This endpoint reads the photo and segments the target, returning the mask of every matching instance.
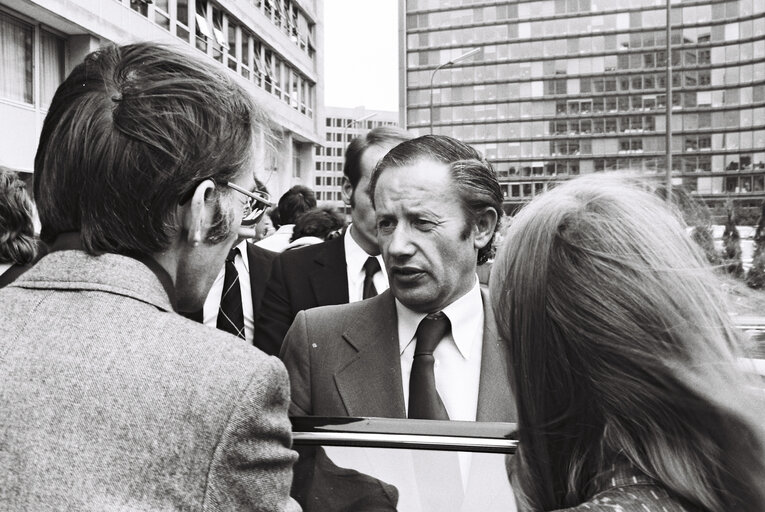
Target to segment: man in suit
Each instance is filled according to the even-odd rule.
[[[324,243],[283,253],[274,262],[271,275],[264,294],[261,311],[255,325],[255,344],[268,354],[278,354],[285,335],[298,312],[319,306],[342,304],[359,301],[382,292],[389,286],[377,241],[374,211],[367,189],[375,166],[388,151],[400,143],[413,137],[399,128],[383,126],[373,129],[365,135],[353,139],[346,150],[344,168],[343,197],[350,206],[352,222],[342,236]]]
[[[87,56],[58,88],[44,122],[35,163],[35,191],[44,240],[52,251],[0,295],[0,510],[63,510],[299,510],[288,494],[296,455],[290,448],[287,375],[282,364],[232,335],[202,326],[175,313],[199,309],[235,239],[254,184],[252,166],[257,132],[268,129],[266,116],[235,81],[206,63],[167,47],[147,43],[106,47]]]
[[[514,421],[516,416],[507,371],[507,352],[496,333],[487,294],[480,289],[475,266],[489,258],[501,210],[503,196],[493,168],[472,147],[445,136],[425,136],[402,143],[387,153],[376,167],[369,186],[376,216],[377,238],[389,277],[390,289],[372,299],[358,303],[313,309],[299,312],[284,341],[281,355],[290,375],[292,396],[291,415],[366,416],[484,421]]]
[[[278,253],[259,247],[245,239],[236,244],[227,257],[227,263],[217,276],[211,287],[202,309],[184,316],[213,328],[218,328],[236,335],[252,344],[254,320],[257,316],[274,259]],[[225,272],[235,272],[235,277],[227,280]],[[238,298],[236,307],[224,307]],[[237,312],[236,318],[231,308]],[[233,292],[235,297],[228,297]],[[233,263],[233,269],[229,263]]]

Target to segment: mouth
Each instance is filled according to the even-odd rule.
[[[426,275],[425,271],[416,267],[405,266],[403,267],[395,267],[391,268],[389,272],[392,277],[401,282],[407,283],[410,282],[414,282],[422,278]]]

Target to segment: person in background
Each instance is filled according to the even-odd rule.
[[[513,218],[493,267],[491,292],[499,333],[509,348],[513,391],[517,403],[520,449],[508,465],[520,510],[610,512],[712,512],[765,510],[765,454],[763,450],[764,411],[761,390],[758,397],[738,362],[740,334],[724,309],[719,284],[677,214],[652,193],[613,177],[600,175],[575,179],[535,199]]]
[[[255,233],[252,239],[253,243],[262,240],[267,237],[271,236],[275,232],[275,228],[271,216],[273,209],[269,208],[261,218],[259,222],[255,225]]]
[[[329,206],[324,206],[315,208],[304,213],[299,217],[296,223],[288,250],[307,246],[317,244],[338,236],[345,223],[343,216],[338,212],[336,208]]]
[[[217,328],[243,338],[249,343],[253,344],[253,327],[271,270],[273,259],[279,254],[260,247],[251,242],[252,238],[257,232],[257,227],[266,215],[267,208],[273,206],[269,201],[269,195],[262,182],[255,177],[256,185],[252,192],[259,197],[245,212],[239,232],[239,238],[227,256],[225,266],[221,268],[212,285],[202,308],[184,316],[213,328]]]
[[[38,242],[35,236],[34,227],[34,206],[27,192],[25,184],[16,173],[0,166],[0,289],[7,285],[30,268],[35,260],[38,252]]]
[[[208,511],[230,510],[299,511],[289,494],[296,453],[291,450],[291,432],[287,412],[289,389],[284,365],[232,335],[197,324],[176,313],[199,309],[234,242],[243,217],[253,208],[255,142],[269,125],[266,115],[228,74],[180,49],[148,43],[108,45],[86,56],[57,89],[43,124],[35,161],[34,189],[42,227],[41,235],[52,251],[0,293],[0,510],[123,510]]]
[[[279,221],[279,227],[273,234],[257,242],[256,245],[262,248],[275,252],[280,253],[284,251],[290,243],[292,237],[294,226],[299,216],[310,209],[315,208],[317,204],[314,192],[309,188],[302,185],[296,185],[291,188],[280,198],[277,206]]]
[[[275,261],[262,303],[261,313],[256,323],[256,341],[258,347],[270,354],[278,354],[285,335],[299,311],[320,306],[350,303],[374,296],[388,288],[388,280],[377,241],[374,211],[368,192],[369,182],[376,165],[385,154],[396,145],[412,138],[410,133],[395,127],[381,126],[353,139],[345,151],[344,176],[342,191],[345,202],[350,205],[352,223],[341,236],[324,243],[284,253]]]

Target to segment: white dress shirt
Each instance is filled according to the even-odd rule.
[[[353,229],[352,223],[346,231],[344,235],[344,244],[346,261],[349,297],[349,303],[360,301],[363,297],[363,288],[365,276],[365,272],[363,267],[370,255],[365,252],[351,236],[351,229]],[[380,264],[381,271],[376,273],[373,277],[373,283],[378,294],[388,289],[389,285],[387,273],[381,255],[375,256]]]
[[[287,224],[281,226],[271,235],[255,243],[255,245],[268,250],[281,253],[289,246],[291,237],[292,237],[295,224]]]
[[[461,297],[442,310],[451,323],[451,330],[440,342],[434,352],[435,363],[434,368],[436,387],[451,420],[476,421],[477,411],[483,336],[484,316],[483,303],[478,279],[476,275],[474,287]],[[407,412],[409,401],[409,382],[416,343],[415,334],[419,323],[427,314],[414,312],[395,299],[398,318],[398,331],[401,358],[402,384]]]
[[[233,261],[239,275],[239,282],[242,298],[245,334],[245,338],[248,343],[253,343],[253,325],[254,321],[253,316],[253,308],[250,277],[249,276],[249,262],[247,256],[247,241],[245,239],[236,246],[239,250]],[[203,320],[205,325],[215,328],[217,325],[217,319],[224,282],[225,274],[225,265],[221,269],[215,280],[205,301],[203,308]]]

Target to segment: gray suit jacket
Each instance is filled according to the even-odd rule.
[[[0,510],[195,511],[249,510],[268,511],[299,510],[289,496],[292,468],[296,455],[291,449],[287,376],[281,363],[226,333],[200,325],[173,313],[168,293],[155,273],[138,260],[113,254],[92,257],[76,250],[53,252],[0,293]]]
[[[299,312],[285,339],[281,355],[290,375],[292,395],[291,415],[342,416],[360,416],[406,418],[401,373],[396,309],[393,297],[389,290],[374,298],[350,304],[317,308]],[[486,293],[482,290],[485,321],[477,415],[477,421],[516,421],[516,410],[509,383],[507,350],[497,335],[493,316]]]

